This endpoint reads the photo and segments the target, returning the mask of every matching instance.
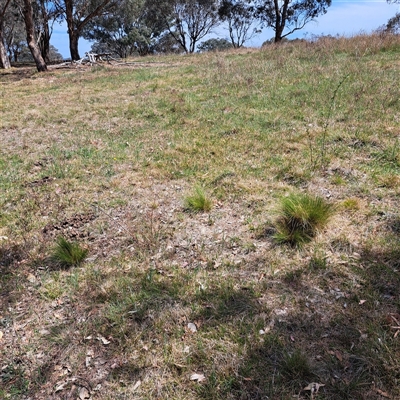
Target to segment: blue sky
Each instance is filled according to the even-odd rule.
[[[357,0],[332,0],[332,6],[328,9],[328,13],[318,18],[315,22],[311,22],[302,29],[288,38],[303,37],[313,35],[318,35],[325,34],[350,36],[362,32],[369,33],[387,22],[396,12],[400,12],[400,4],[389,4],[384,0],[367,1]],[[65,23],[61,25],[55,25],[50,44],[54,45],[65,58],[69,57],[68,39],[66,25]],[[247,46],[258,47],[265,41],[273,37],[273,31],[270,29],[264,29],[262,33],[246,44]],[[79,49],[81,56],[92,47],[90,43],[80,38],[79,45]],[[218,34],[211,34],[210,37],[226,37],[227,35],[219,27]]]

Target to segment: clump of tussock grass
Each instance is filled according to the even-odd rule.
[[[212,207],[212,203],[210,199],[206,195],[203,188],[196,186],[193,194],[188,196],[184,200],[184,206],[186,210],[196,212],[203,212],[210,211]]]
[[[51,256],[51,260],[56,264],[64,268],[73,267],[79,266],[85,259],[88,253],[88,250],[81,247],[80,243],[68,241],[63,237],[59,237],[54,247],[53,252]]]
[[[312,373],[310,364],[308,359],[301,351],[297,349],[292,353],[286,353],[280,365],[280,372],[288,378],[293,380],[300,379],[300,380],[309,378]]]
[[[318,230],[324,227],[333,213],[333,206],[322,198],[317,196],[313,196],[306,194],[292,194],[281,199],[280,209],[278,211],[278,217],[275,224],[277,232],[274,236],[278,243],[287,243],[293,246],[300,246],[311,241],[316,234]]]

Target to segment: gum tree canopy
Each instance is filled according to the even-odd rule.
[[[148,0],[148,5],[155,17],[160,18],[165,25],[168,32],[186,53],[194,53],[197,42],[203,38],[208,34],[219,24],[218,11],[218,0]]]
[[[312,21],[320,15],[326,13],[328,8],[331,4],[333,0],[259,0],[256,8],[256,12],[258,16],[266,26],[271,27],[275,32],[274,42],[279,42],[285,37],[298,30],[302,29],[307,23]]]

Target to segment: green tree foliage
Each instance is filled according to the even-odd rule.
[[[249,40],[261,31],[255,27],[256,19],[255,11],[253,2],[248,3],[241,0],[222,0],[219,7],[218,13],[221,20],[226,23],[232,45],[236,48],[241,47],[248,40]]]
[[[400,13],[396,13],[395,16],[389,19],[386,25],[386,31],[395,34],[400,34]]]
[[[231,42],[225,39],[224,39],[213,38],[203,42],[198,46],[198,50],[202,52],[213,51],[221,51],[233,48],[233,46]]]
[[[314,20],[321,14],[325,14],[332,2],[332,0],[260,0],[256,8],[256,14],[266,26],[271,27],[275,32],[274,42],[279,42],[285,37],[302,28],[308,23]]]
[[[153,14],[163,22],[170,34],[186,53],[193,53],[199,40],[203,38],[213,30],[219,23],[217,1],[213,0],[148,0],[148,4]]]
[[[97,17],[92,20],[86,25],[82,36],[87,39],[96,42],[95,48],[110,52],[116,54],[123,59],[136,53],[143,55],[148,54],[152,49],[155,44],[156,40],[161,34],[164,29],[159,20],[151,18],[145,5],[145,0],[122,0],[117,8],[111,13]]]

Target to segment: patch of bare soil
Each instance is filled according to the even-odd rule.
[[[45,236],[49,237],[62,236],[67,237],[71,239],[78,239],[86,238],[90,237],[90,232],[87,228],[87,225],[96,218],[95,213],[89,213],[87,214],[76,214],[64,220],[59,223],[55,224],[50,223],[45,226],[42,231]]]

